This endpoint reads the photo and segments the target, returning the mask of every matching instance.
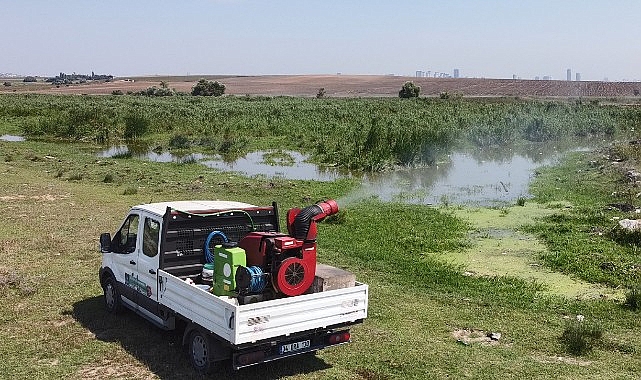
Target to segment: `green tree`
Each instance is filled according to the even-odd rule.
[[[205,79],[200,79],[197,83],[192,89],[191,95],[196,96],[214,96],[218,97],[223,95],[225,90],[225,85],[221,84],[216,81],[209,81]]]
[[[418,97],[420,92],[420,87],[415,85],[413,82],[406,82],[402,87],[400,91],[399,92],[399,97],[402,98],[409,98]]]

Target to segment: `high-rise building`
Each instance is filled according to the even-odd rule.
[[[416,77],[424,77],[425,75],[423,71],[419,70],[417,70],[416,73]]]
[[[459,78],[459,69],[456,69],[456,67],[453,71],[453,77],[455,78]]]
[[[577,81],[581,81],[581,73],[577,72],[576,74],[575,72],[575,80]]]
[[[571,69],[568,68],[567,71],[567,81],[572,81],[572,78]]]

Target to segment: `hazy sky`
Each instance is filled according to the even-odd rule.
[[[0,47],[0,72],[30,75],[54,75],[60,72],[96,73],[117,75],[206,74],[392,74],[413,76],[416,70],[452,73],[458,67],[461,76],[532,79],[536,76],[565,80],[567,68],[580,72],[583,80],[641,80],[641,0],[449,0],[361,1],[339,0],[173,0],[0,0]]]

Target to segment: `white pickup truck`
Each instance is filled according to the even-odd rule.
[[[99,275],[107,310],[116,314],[124,305],[163,329],[184,328],[183,344],[187,346],[191,363],[196,370],[202,373],[210,372],[218,362],[230,359],[234,369],[314,351],[351,341],[349,327],[367,318],[368,286],[357,281],[331,286],[331,280],[319,278],[316,268],[316,221],[338,211],[337,203],[321,203],[302,209],[291,209],[287,214],[289,235],[279,233],[278,205],[259,207],[239,202],[217,201],[179,201],[138,205],[132,208],[115,234],[103,233],[99,239],[103,257]]]

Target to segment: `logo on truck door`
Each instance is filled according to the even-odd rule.
[[[138,275],[125,273],[125,282],[126,286],[130,287],[142,294],[144,294],[148,297],[152,296],[152,288],[142,281],[139,280]]]

